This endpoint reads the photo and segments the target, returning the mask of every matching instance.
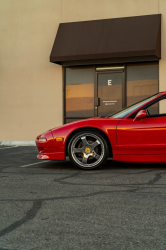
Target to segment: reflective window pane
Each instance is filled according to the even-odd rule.
[[[66,117],[93,117],[94,115],[94,67],[69,67],[71,68],[66,68]]]
[[[163,99],[153,104],[149,107],[148,108],[149,114],[153,116],[154,115],[164,115],[162,114],[166,115],[165,110],[166,109],[160,109],[159,111],[159,105],[163,107],[166,107],[166,99]]]
[[[159,114],[159,102],[158,102],[154,104],[148,108],[149,113],[150,115],[154,115]]]
[[[158,62],[154,62],[156,63],[149,63],[135,64],[127,65],[127,87],[126,85],[127,91],[127,106],[131,105],[145,98],[158,92],[159,87],[158,86]]]

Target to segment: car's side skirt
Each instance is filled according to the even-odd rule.
[[[139,163],[166,163],[166,155],[114,155],[113,158],[113,160],[118,161],[128,162]]]

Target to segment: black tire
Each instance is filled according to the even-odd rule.
[[[68,154],[71,161],[74,165],[82,169],[91,170],[91,169],[95,169],[102,166],[106,161],[108,157],[109,153],[109,151],[107,143],[105,138],[101,133],[91,130],[83,130],[74,134],[70,140],[68,146]]]

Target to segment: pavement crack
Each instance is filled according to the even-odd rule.
[[[55,182],[63,182],[65,180],[70,178],[70,179],[77,176],[81,174],[81,172],[76,172],[76,173],[68,175],[64,177],[59,178],[52,180]]]
[[[38,212],[41,207],[42,203],[42,201],[40,200],[36,200],[34,201],[33,202],[33,206],[27,211],[26,216],[21,219],[16,221],[9,226],[4,229],[0,231],[0,237],[1,237],[13,231],[24,224],[25,223],[30,220],[34,219]]]
[[[156,175],[153,179],[148,182],[147,181],[147,185],[152,185],[161,179],[162,177],[160,173],[156,174]]]

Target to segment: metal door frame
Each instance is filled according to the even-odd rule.
[[[125,85],[126,76],[125,71],[126,73],[126,68],[124,64],[123,66],[119,67],[108,67],[107,65],[107,69],[103,67],[103,71],[102,68],[99,70],[95,69],[95,76],[94,93],[94,112],[96,118],[98,115],[99,98],[98,95],[98,74],[115,73],[122,73],[122,108],[126,107],[126,83]]]

